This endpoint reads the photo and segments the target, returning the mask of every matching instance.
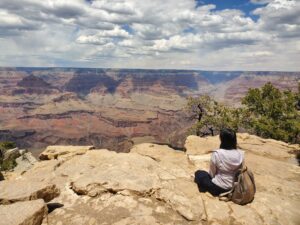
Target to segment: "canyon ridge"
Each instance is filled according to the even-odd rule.
[[[98,148],[106,148],[117,151],[128,152],[133,145],[145,142],[150,142],[169,145],[177,149],[182,149],[188,130],[193,123],[185,109],[187,97],[207,94],[219,101],[231,106],[239,105],[241,99],[249,88],[260,87],[268,82],[281,89],[288,89],[296,91],[300,77],[300,72],[245,72],[241,71],[229,72],[169,70],[108,69],[70,68],[0,68],[0,136],[2,141],[12,141],[22,148],[28,148],[36,154],[40,153],[47,145],[92,145]]]

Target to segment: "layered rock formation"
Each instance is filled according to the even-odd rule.
[[[48,160],[60,158],[65,157],[63,158],[68,158],[72,157],[76,155],[81,155],[85,154],[88,150],[91,150],[95,148],[92,146],[48,146],[39,156],[40,159],[43,160]]]
[[[201,94],[209,94],[231,105],[238,104],[241,98],[247,91],[249,87],[259,87],[269,81],[278,87],[296,90],[300,77],[300,73],[268,72],[219,72],[197,71],[167,70],[128,70],[106,69],[46,68],[0,68],[0,140],[10,140],[16,142],[19,147],[30,148],[38,153],[48,145],[93,145],[99,148],[106,148],[126,152],[135,144],[149,140],[159,143],[169,144],[177,148],[182,148],[185,140],[187,131],[192,123],[184,110],[186,103],[186,97],[190,95],[197,96]]]
[[[300,148],[296,145],[292,146],[278,141],[262,139],[248,134],[239,134],[239,144],[245,151],[246,163],[252,170],[256,179],[257,191],[254,201],[246,206],[240,206],[230,202],[223,202],[207,193],[199,193],[196,185],[193,181],[194,172],[199,169],[207,169],[210,155],[206,152],[218,148],[219,142],[218,137],[202,138],[191,136],[186,140],[186,152],[177,151],[167,146],[148,143],[136,145],[131,149],[130,153],[118,153],[102,149],[95,149],[84,151],[71,146],[63,148],[56,148],[56,159],[37,162],[33,167],[26,172],[17,176],[11,176],[10,180],[0,182],[0,215],[2,224],[123,224],[241,224],[275,224],[294,225],[299,224],[300,218],[299,208],[300,204],[299,186],[300,182],[300,168],[291,160],[294,156],[290,152]],[[14,211],[20,213],[16,219]],[[45,203],[49,212],[45,212]],[[65,154],[58,154],[61,150]],[[48,156],[49,152],[42,153]],[[21,191],[19,187],[25,187]]]
[[[221,83],[217,83],[211,93],[217,100],[224,102],[231,105],[240,105],[240,100],[244,97],[247,92],[249,88],[257,88],[261,87],[268,82],[270,82],[276,87],[282,90],[288,90],[297,91],[300,79],[299,73],[270,72],[243,72],[238,76],[233,79]]]

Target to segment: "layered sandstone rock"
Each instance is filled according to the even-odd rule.
[[[294,156],[288,151],[299,147],[275,141],[262,139],[255,136],[244,134],[239,134],[240,146],[245,146],[246,164],[254,171],[257,187],[257,192],[253,202],[245,206],[240,206],[230,202],[223,202],[207,193],[199,193],[196,185],[193,181],[194,172],[199,169],[208,169],[210,155],[208,151],[218,148],[219,144],[218,137],[206,138],[189,137],[186,144],[186,152],[174,150],[168,146],[146,143],[137,145],[132,148],[130,153],[118,153],[102,149],[100,150],[86,151],[80,155],[73,154],[66,158],[61,157],[36,163],[33,167],[15,180],[8,181],[19,187],[18,182],[53,184],[60,190],[60,195],[50,201],[48,205],[59,206],[49,213],[44,220],[44,224],[140,224],[254,224],[286,224],[297,225],[300,220],[299,206],[300,198],[298,191],[300,183],[300,168],[289,160]],[[0,184],[0,193],[4,190]],[[29,198],[18,198],[25,201]],[[9,215],[6,220],[11,221]],[[273,153],[270,148],[276,149]]]
[[[30,180],[5,180],[0,183],[0,204],[10,204],[15,202],[33,200],[39,199],[43,199],[47,202],[51,200],[59,195],[59,189],[56,188],[55,184],[50,184],[43,182],[37,182]]]
[[[40,159],[43,160],[47,160],[56,159],[62,157],[66,158],[71,157],[75,155],[80,155],[84,154],[89,150],[91,150],[95,148],[92,146],[48,146],[39,156]]]

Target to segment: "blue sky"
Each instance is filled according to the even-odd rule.
[[[216,7],[215,11],[216,10],[235,9],[241,10],[242,11],[248,16],[255,20],[259,19],[257,18],[259,17],[255,15],[251,12],[257,8],[265,6],[267,4],[262,4],[252,3],[251,1],[245,0],[195,0],[197,6],[200,6],[208,4],[214,4]]]
[[[29,0],[0,0],[0,66],[44,66],[95,67],[162,69],[192,69],[215,70],[264,70],[287,71],[300,71],[300,7],[300,0],[150,0],[49,0],[45,1]]]

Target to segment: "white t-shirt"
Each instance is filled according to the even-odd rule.
[[[213,179],[212,180],[213,183],[224,189],[228,190],[232,188],[234,177],[237,171],[240,167],[244,159],[244,152],[240,150],[236,149],[230,150],[220,149],[215,151],[214,151],[211,156],[210,167],[209,173]]]

